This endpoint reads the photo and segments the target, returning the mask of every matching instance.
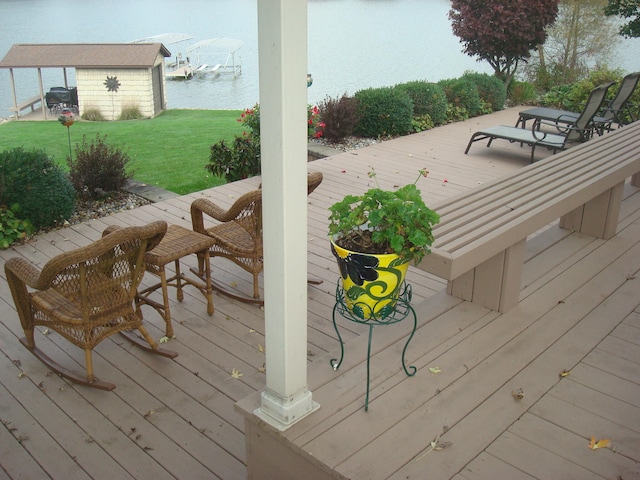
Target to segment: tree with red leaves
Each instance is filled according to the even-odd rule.
[[[530,56],[532,51],[545,42],[546,36],[545,28],[554,23],[558,10],[559,0],[452,0],[452,7],[448,15],[452,23],[453,33],[461,39],[464,46],[463,52],[471,56],[477,56],[479,60],[486,60],[493,68],[496,76],[502,79],[508,86],[516,71],[520,61],[526,61]]]

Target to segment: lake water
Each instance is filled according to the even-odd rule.
[[[222,75],[215,78],[204,76],[188,81],[167,80],[168,108],[243,109],[259,102],[257,26],[256,0],[112,0],[105,2],[82,0],[0,0],[0,59],[15,43],[119,43],[170,32],[181,32],[193,36],[193,42],[214,37],[231,37],[245,42],[241,52],[242,75],[235,79]],[[413,80],[435,81],[459,76],[468,70],[491,73],[487,62],[479,62],[461,52],[461,43],[452,33],[447,14],[450,7],[450,0],[308,0],[309,43],[308,48],[308,71],[313,74],[314,83],[309,89],[309,103],[317,103],[328,96],[335,97],[369,87],[387,86]],[[640,70],[640,39],[621,40],[615,57],[610,59],[610,66],[630,71]],[[38,84],[35,70],[15,70],[19,101],[38,94]],[[8,116],[12,101],[8,69],[0,71],[0,117]],[[45,92],[51,87],[64,85],[62,71],[58,69],[43,69]],[[74,82],[71,68],[70,85]]]

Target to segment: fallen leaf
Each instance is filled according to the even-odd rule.
[[[237,287],[237,282],[233,281],[235,282],[231,282],[230,285],[232,287]]]
[[[260,343],[258,346],[258,351],[260,352],[264,352],[264,348]]]
[[[430,442],[428,449],[421,455],[413,460],[412,463],[419,461],[433,451],[440,451],[452,445],[452,442],[440,442],[440,438],[441,434],[434,439],[434,440]],[[443,432],[445,434],[448,429],[446,426]]]
[[[569,376],[571,374],[571,370],[564,370],[559,373],[559,376],[562,378]]]
[[[522,400],[524,397],[524,392],[522,388],[517,389],[519,390],[512,391],[512,395],[515,400]]]
[[[231,373],[232,378],[238,379],[242,377],[243,375],[240,371],[234,368]]]
[[[163,336],[163,337],[159,339],[159,343],[167,343],[169,339],[167,336]]]
[[[429,370],[432,374],[438,374],[442,372],[442,371],[440,367],[430,367]]]
[[[595,450],[601,448],[607,448],[610,444],[610,440],[608,439],[604,439],[597,441],[596,442],[596,438],[592,436],[588,446],[591,450]]]

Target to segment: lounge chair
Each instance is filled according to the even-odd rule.
[[[614,123],[618,124],[618,128],[637,119],[637,115],[632,112],[629,100],[633,93],[640,79],[640,71],[626,75],[623,79],[615,96],[612,100],[603,102],[599,115],[594,116],[593,120],[599,134],[601,134],[612,129]],[[528,120],[540,119],[566,125],[571,124],[576,121],[580,114],[572,111],[541,107],[536,107],[520,112],[518,121],[515,125],[525,128]]]
[[[530,129],[511,126],[497,126],[484,129],[473,134],[465,150],[465,154],[467,154],[473,142],[489,139],[487,146],[489,147],[494,139],[502,139],[528,145],[532,147],[531,156],[531,163],[533,163],[536,146],[542,146],[550,149],[554,152],[567,149],[574,144],[584,142],[592,137],[594,129],[593,118],[604,100],[607,90],[612,82],[595,88],[591,93],[584,110],[574,122],[563,127],[554,123],[559,133],[551,133],[540,129],[545,123],[542,119],[537,118]]]
[[[74,382],[105,390],[112,390],[116,385],[96,379],[93,369],[92,351],[99,343],[115,333],[123,333],[130,341],[151,352],[173,358],[178,354],[160,348],[144,327],[142,317],[135,305],[136,292],[144,273],[144,254],[158,244],[167,230],[167,224],[163,221],[157,221],[141,227],[107,227],[102,238],[88,245],[56,256],[48,261],[41,270],[22,257],[12,257],[5,262],[6,277],[25,335],[20,341],[26,348],[51,369]],[[82,375],[62,366],[37,347],[34,335],[37,325],[56,332],[71,343],[84,350],[86,375]],[[145,342],[127,332],[131,330],[137,330]]]
[[[210,248],[210,256],[227,258],[246,271],[252,274],[253,280],[253,295],[251,296],[230,288],[212,279],[212,288],[230,297],[244,302],[262,305],[264,301],[259,294],[259,275],[263,269],[262,208],[262,188],[246,193],[237,199],[229,209],[225,210],[210,200],[203,198],[196,199],[191,205],[191,213],[193,230],[207,235],[214,238],[217,242]],[[312,193],[322,182],[323,176],[321,172],[313,172],[308,175],[308,194]],[[198,269],[192,271],[203,279],[204,273],[204,259],[199,256]],[[213,226],[205,226],[205,220],[208,216],[218,223]],[[309,279],[309,283],[317,284],[322,282]]]

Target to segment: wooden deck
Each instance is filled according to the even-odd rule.
[[[327,207],[345,193],[366,189],[371,182],[366,172],[374,165],[382,188],[414,181],[421,167],[432,173],[418,183],[429,204],[528,164],[529,149],[497,141],[488,149],[478,144],[466,156],[463,149],[474,130],[497,124],[515,125],[517,110],[511,109],[309,163],[309,169],[323,171],[325,180],[309,198],[309,274],[325,281],[309,288],[308,343],[309,385],[321,409],[286,431],[287,438],[327,466],[326,471],[338,478],[379,479],[533,479],[640,478],[640,189],[627,184],[617,236],[607,241],[564,232],[552,224],[529,238],[520,304],[504,315],[446,296],[444,282],[412,267],[409,273],[419,328],[407,352],[408,363],[419,368],[416,376],[407,378],[399,364],[408,324],[379,328],[374,332],[370,408],[364,413],[366,328],[339,321],[346,348],[346,359],[338,372],[332,371],[328,360],[340,353],[331,317],[337,271],[326,238]],[[0,268],[0,353],[0,478],[155,478],[197,478],[244,479],[247,475],[243,416],[235,408],[236,401],[248,402],[264,388],[264,322],[262,309],[214,294],[215,315],[208,317],[204,297],[188,287],[180,304],[171,290],[175,337],[167,345],[180,353],[175,360],[148,355],[115,336],[99,345],[94,356],[96,375],[118,386],[112,393],[74,385],[51,373],[17,342],[22,333],[3,272]],[[158,218],[190,228],[189,204],[202,194],[225,206],[260,182],[256,178],[177,198],[42,235],[25,245],[0,252],[0,262],[19,254],[40,266],[55,254],[95,240],[108,224],[141,224]],[[55,334],[38,335],[39,346],[63,363],[82,365],[84,355]],[[211,267],[218,281],[249,291],[251,280],[228,263],[216,260]],[[152,308],[143,307],[149,330],[156,339],[163,336],[163,321]],[[590,437],[612,440],[609,448],[589,450]],[[446,448],[429,452],[430,445],[439,435]],[[267,471],[277,458],[252,468]],[[518,401],[511,394],[520,388],[525,396]],[[195,256],[182,263],[195,266]],[[537,159],[550,154],[540,148]]]

